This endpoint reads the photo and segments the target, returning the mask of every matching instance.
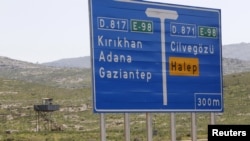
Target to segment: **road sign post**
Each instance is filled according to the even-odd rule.
[[[90,0],[90,6],[91,50],[93,90],[93,98],[94,112],[102,113],[105,112],[203,112],[223,112],[222,68],[221,33],[221,11],[217,9],[150,2],[135,0]]]

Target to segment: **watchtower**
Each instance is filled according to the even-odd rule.
[[[41,121],[42,123],[43,121],[45,130],[48,129],[46,130],[51,130],[51,126],[53,122],[52,118],[51,117],[53,112],[59,110],[59,105],[53,105],[53,99],[51,98],[43,98],[42,100],[42,104],[36,105],[34,105],[34,109],[37,113],[37,124],[36,129],[37,127],[36,131],[39,131],[40,129],[39,125]]]

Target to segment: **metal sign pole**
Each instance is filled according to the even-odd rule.
[[[212,111],[210,115],[211,121],[210,122],[212,125],[215,124],[215,113],[213,112]]]
[[[197,132],[196,128],[197,130],[196,125],[196,113],[192,112],[191,114],[192,124],[192,141],[196,141],[197,139],[197,133],[195,132]]]
[[[100,122],[101,136],[101,141],[106,141],[106,133],[105,122],[105,118],[104,113],[101,113],[100,116]]]
[[[150,113],[146,113],[147,125],[147,139],[148,141],[152,141],[152,114]]]
[[[125,130],[124,128],[125,132],[125,141],[130,141],[130,120],[129,115],[130,114],[126,113],[124,115],[124,126]]]
[[[171,141],[176,141],[176,128],[175,125],[176,127],[175,120],[175,113],[170,113],[171,117]]]

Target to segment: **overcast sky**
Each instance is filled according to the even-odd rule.
[[[3,56],[24,61],[36,63],[41,63],[53,61],[65,58],[70,58],[88,56],[90,55],[89,23],[88,0],[0,0],[0,56]],[[151,1],[185,5],[194,6],[213,8],[221,9],[222,17],[222,44],[224,45],[243,42],[250,43],[250,23],[250,7],[249,9],[250,1],[248,0],[149,0]]]

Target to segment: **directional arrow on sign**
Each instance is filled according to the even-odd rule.
[[[177,20],[178,16],[178,14],[177,12],[172,10],[168,10],[152,8],[147,8],[145,12],[148,17],[156,18],[160,18],[161,28],[161,48],[162,66],[162,78],[163,84],[162,82],[163,94],[163,105],[167,105],[167,83],[166,66],[166,56],[165,37],[165,21],[166,19]]]

